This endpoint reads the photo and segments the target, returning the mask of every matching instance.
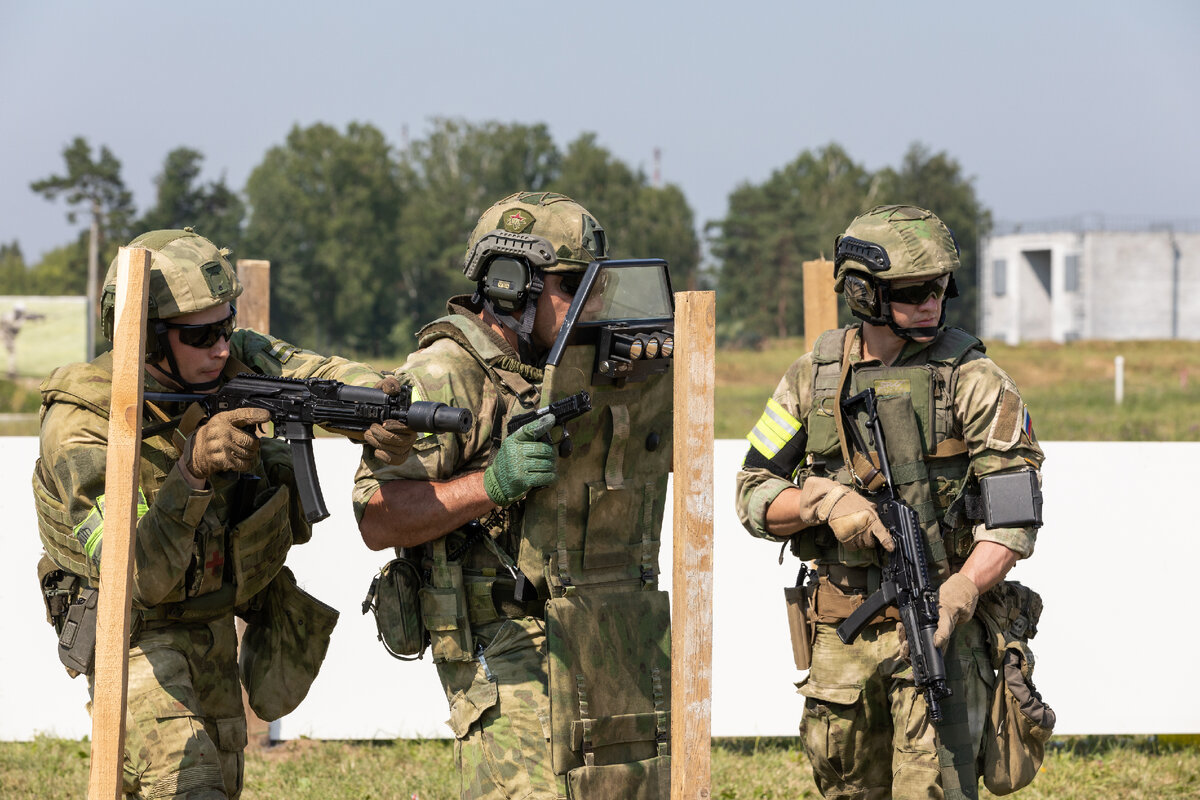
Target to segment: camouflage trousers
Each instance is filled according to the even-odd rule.
[[[913,684],[911,667],[899,657],[899,638],[893,623],[869,626],[852,645],[845,645],[837,638],[835,625],[817,624],[810,673],[797,687],[806,700],[800,734],[819,790],[825,798],[928,798],[956,800],[978,797],[975,763],[982,744],[990,688],[995,679],[982,626],[973,620],[955,630],[946,660],[947,674],[954,695],[942,702],[945,720],[937,729],[928,721],[925,697]]]
[[[474,662],[440,662],[437,669],[451,709],[448,722],[456,737],[455,754],[460,776],[460,795],[463,800],[503,800],[528,797],[534,800],[558,800],[566,797],[565,777],[554,775],[550,751],[550,721],[545,624],[540,618],[524,617],[472,627],[476,642],[484,646]]]
[[[242,790],[243,756],[247,734],[237,667],[237,639],[232,615],[210,623],[181,624],[142,633],[129,652],[129,673],[124,772],[124,790],[127,797],[141,799],[220,800],[237,798]]]

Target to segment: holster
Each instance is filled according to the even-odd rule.
[[[808,670],[811,665],[812,643],[815,631],[815,624],[809,620],[808,609],[808,588],[804,584],[809,572],[807,565],[802,565],[795,586],[784,588],[787,615],[795,665],[797,670]]]
[[[74,600],[67,609],[59,640],[58,654],[60,660],[68,670],[72,677],[82,674],[90,674],[94,666],[98,604],[98,589],[89,587],[81,589]]]

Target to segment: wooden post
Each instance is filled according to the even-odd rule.
[[[269,292],[270,262],[265,260],[239,259],[237,263],[238,277],[244,288],[243,292],[236,302],[238,310],[238,327],[250,328],[262,333],[269,333],[270,323],[270,296]]]
[[[118,254],[113,343],[113,371],[106,467],[103,556],[101,560],[92,713],[92,745],[88,796],[90,800],[121,799],[125,733],[134,531],[136,527],[138,501],[146,319],[150,257],[147,249],[122,247]]]
[[[249,328],[264,334],[270,333],[270,296],[269,292],[270,262],[266,260],[239,259],[236,266],[239,280],[243,286],[243,292],[236,302],[238,310],[238,327]],[[243,686],[242,691],[244,713],[246,717],[248,746],[256,749],[270,746],[270,724],[257,716],[249,704],[248,696]],[[245,622],[239,618],[236,623],[239,646],[246,627]]]
[[[715,294],[711,292],[684,292],[676,294],[674,369],[674,443],[672,623],[671,800],[707,800],[711,794],[712,587],[715,351]]]
[[[822,259],[803,263],[803,283],[805,338],[805,348],[811,350],[815,344],[817,337],[825,331],[837,328],[837,296],[834,290],[834,263]]]

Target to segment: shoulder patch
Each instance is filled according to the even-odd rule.
[[[276,341],[267,352],[273,358],[281,364],[285,363],[293,357],[299,351],[299,347],[280,341]]]

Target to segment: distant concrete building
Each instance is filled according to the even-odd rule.
[[[981,243],[979,269],[979,315],[981,336],[1013,343],[1034,340],[1070,341],[1076,339],[1200,339],[1200,221],[1158,223],[1090,218],[1064,222],[1001,226]]]

